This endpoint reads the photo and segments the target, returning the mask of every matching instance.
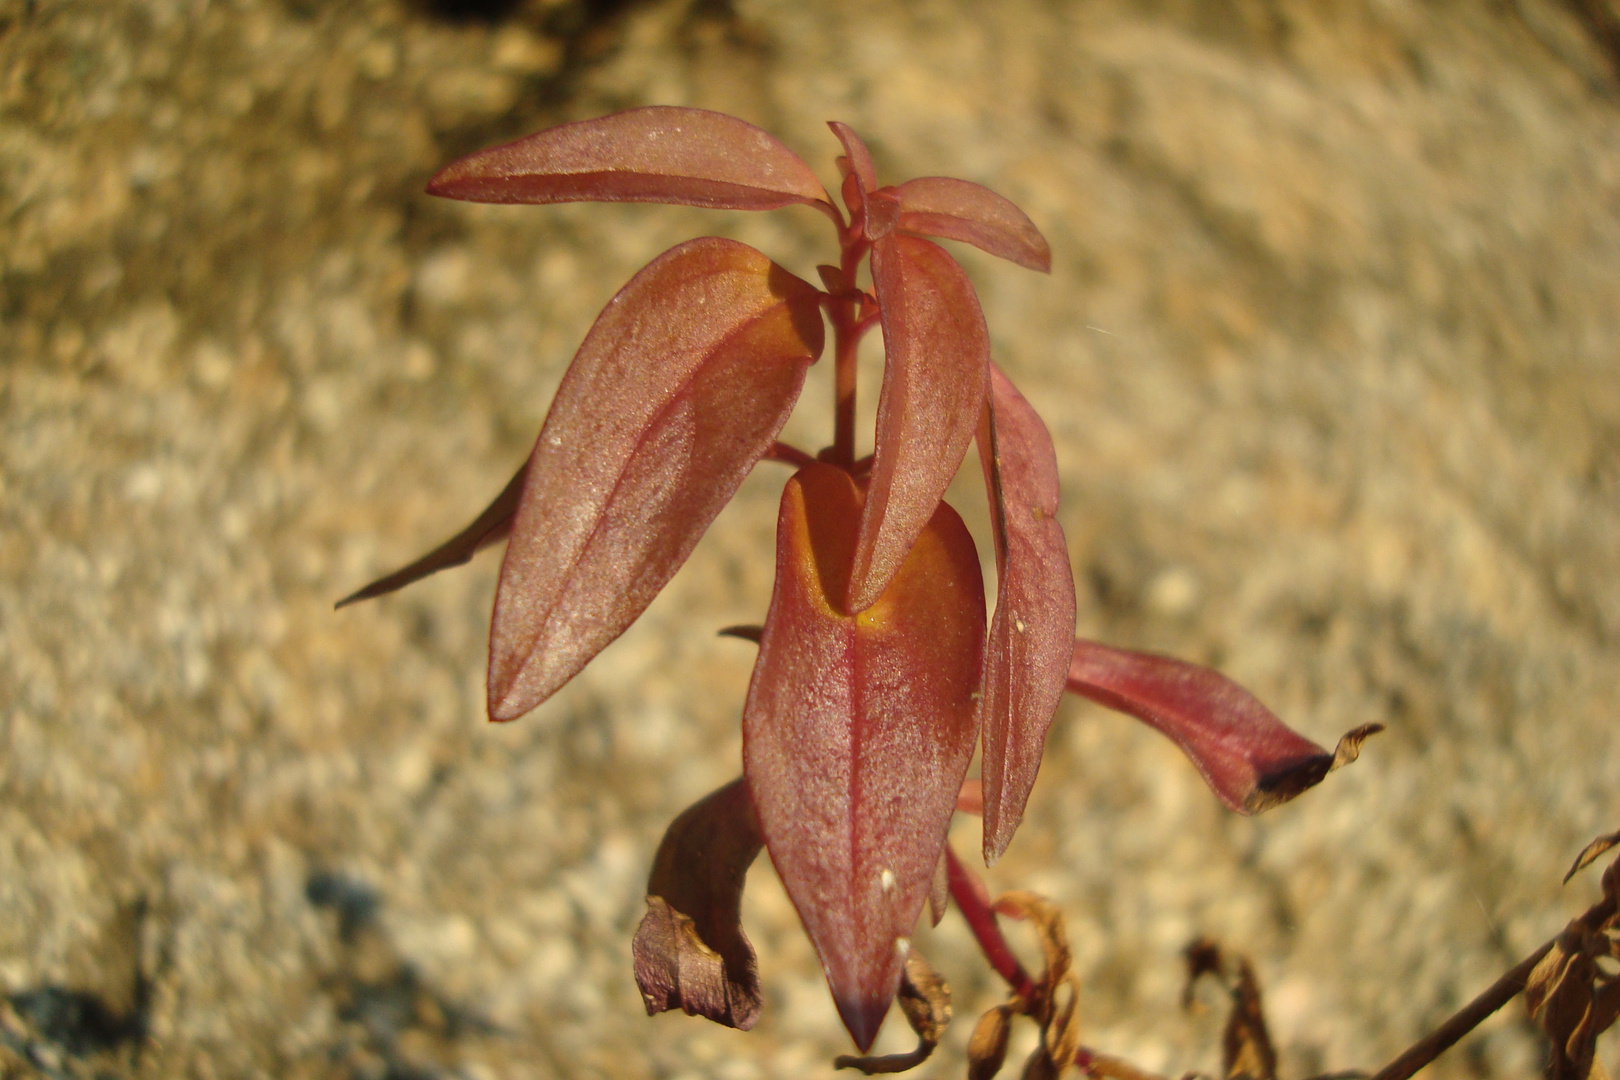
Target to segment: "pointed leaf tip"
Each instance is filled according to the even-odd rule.
[[[1290,729],[1247,691],[1214,670],[1164,656],[1121,650],[1077,639],[1068,676],[1068,689],[1101,705],[1134,716],[1165,734],[1181,748],[1224,804],[1241,814],[1256,814],[1288,801],[1320,782],[1333,769],[1354,759],[1362,740],[1382,726],[1369,724],[1346,734],[1334,755]]]
[[[500,578],[492,624],[488,693],[492,719],[511,720],[542,702],[630,624],[667,582],[757,461],[768,451],[797,398],[808,365],[822,350],[819,292],[744,244],[707,237],[673,248],[643,270],[606,306],[565,374],[530,461]]]
[[[652,106],[562,125],[459,159],[436,174],[426,188],[430,194],[465,200],[498,203],[552,203],[572,201],[631,201],[681,204],[712,208],[766,210],[803,202],[833,212],[823,187],[803,160],[762,129],[722,113],[690,108]]]
[[[1050,274],[1051,258],[1049,246],[1033,222],[1015,204],[987,188],[968,181],[944,177],[926,177],[909,180],[894,189],[900,212],[897,226],[904,231],[966,242],[987,252],[1033,270]]]
[[[506,539],[515,515],[528,467],[526,462],[491,504],[470,524],[459,533],[412,563],[381,578],[337,602],[334,608],[339,609],[353,603],[387,594],[445,569],[466,564],[480,549]]]
[[[862,195],[877,190],[877,184],[874,164],[868,147],[849,125],[836,121],[829,121],[828,125],[845,149],[846,157],[843,162],[859,184]]]
[[[990,387],[977,437],[989,498],[998,570],[997,603],[989,634],[979,706],[983,751],[984,858],[988,864],[1001,857],[1019,824],[1040,765],[1045,738],[1063,692],[1072,657],[1076,596],[1064,533],[1057,519],[1059,484],[1056,457],[1049,434],[1038,415],[995,364],[990,365]]]
[[[938,244],[895,233],[873,244],[872,275],[880,310],[886,358],[878,409],[875,453],[845,610],[862,611],[883,592],[942,497],[974,437],[988,385],[989,336],[976,293],[962,268]]]
[[[744,713],[744,770],[771,857],[819,957],[841,1016],[862,1052],[869,1048],[899,982],[911,934],[928,896],[976,735],[972,694],[977,683],[984,628],[982,580],[970,535],[952,509],[941,504],[891,584],[873,606],[857,615],[844,614],[838,603],[861,516],[861,490],[847,472],[818,462],[800,471],[784,489],[779,520],[776,582]]]

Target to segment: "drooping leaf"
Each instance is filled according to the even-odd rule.
[[[884,590],[934,510],[972,442],[988,387],[989,339],[979,301],[964,271],[943,249],[926,240],[894,233],[874,243],[871,264],[887,356],[878,409],[874,462],[845,610],[862,611]]]
[[[1001,856],[1019,824],[1041,760],[1046,735],[1063,692],[1073,651],[1076,596],[1064,533],[1056,518],[1059,494],[1057,463],[1050,436],[1039,416],[994,363],[977,439],[989,496],[998,572],[997,602],[988,640],[980,707],[983,752],[984,856],[988,864]]]
[[[477,551],[507,538],[518,504],[528,466],[526,462],[496,498],[475,520],[459,533],[412,563],[383,577],[339,601],[336,608],[389,593],[444,569],[465,564]]]
[[[800,392],[807,366],[822,351],[823,331],[815,290],[744,244],[706,237],[670,250],[639,273],[603,310],[563,379],[533,452],[503,565],[493,615],[488,686],[491,718],[511,720],[541,703],[629,625],[671,577],[752,467],[771,446]]]
[[[841,611],[861,510],[861,490],[846,472],[814,463],[788,481],[780,507],[776,582],[744,713],[744,770],[773,862],[822,961],[839,1012],[860,1050],[868,1050],[896,990],[913,926],[926,899],[977,733],[973,701],[984,635],[982,582],[971,538],[953,510],[940,503],[886,592],[856,616]]]
[[[1105,706],[1135,717],[1165,734],[1184,751],[1225,806],[1244,814],[1256,814],[1291,799],[1321,781],[1333,769],[1354,760],[1362,740],[1383,728],[1378,724],[1365,725],[1346,734],[1333,754],[1288,728],[1249,692],[1214,670],[1164,656],[1121,650],[1085,640],[1076,640],[1068,676],[1069,690]]]
[[[465,200],[496,203],[553,203],[573,201],[626,201],[682,204],[713,208],[765,210],[801,203],[832,209],[825,192],[808,165],[767,132],[732,116],[700,109],[654,106],[557,126],[506,144],[480,151],[452,163],[433,177],[427,189],[430,194]]]
[[[1050,273],[1051,257],[1047,242],[1030,219],[1013,202],[978,184],[953,178],[923,177],[906,181],[892,190],[899,201],[898,227],[904,231],[967,242],[989,253],[1034,270]]]
[[[762,1000],[754,952],[740,925],[740,904],[745,877],[763,844],[744,781],[740,779],[717,790],[681,814],[667,830],[656,857],[647,888],[648,911],[637,930],[632,946],[636,979],[649,1015],[675,1008],[744,1030],[751,1028],[759,1016]]]

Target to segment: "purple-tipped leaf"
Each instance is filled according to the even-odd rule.
[[[517,508],[528,466],[526,462],[491,504],[470,524],[458,534],[410,564],[370,584],[339,601],[335,606],[340,608],[349,604],[387,594],[444,569],[465,564],[477,551],[507,538]]]
[[[1064,533],[1056,518],[1059,495],[1057,462],[1050,436],[1039,416],[998,367],[990,365],[990,389],[978,435],[979,453],[989,492],[998,571],[997,603],[988,638],[980,707],[983,751],[984,855],[987,863],[1000,858],[1019,823],[1041,761],[1045,737],[1063,693],[1072,655],[1077,601]]]
[[[873,281],[880,309],[886,359],[878,410],[874,459],[847,602],[850,612],[870,605],[887,586],[958,469],[975,434],[988,386],[989,336],[975,291],[961,266],[937,244],[896,233],[874,243],[871,260]]]
[[[1030,219],[1015,204],[981,185],[953,178],[925,177],[907,181],[892,190],[899,200],[898,228],[910,232],[967,242],[997,256],[1040,272],[1050,272],[1051,257],[1047,242]]]
[[[510,720],[540,704],[628,626],[668,581],[755,463],[769,450],[800,392],[807,367],[822,351],[823,331],[816,290],[744,244],[706,237],[671,249],[637,274],[603,310],[564,377],[533,452],[503,565],[492,620],[488,692],[491,718]]]
[[[927,899],[977,733],[973,693],[978,683],[984,632],[982,579],[972,540],[956,513],[941,502],[887,591],[869,608],[851,616],[839,610],[860,518],[861,490],[846,472],[818,462],[789,480],[780,507],[776,582],[744,713],[744,772],[772,860],[818,954],[841,1016],[860,1050],[868,1050],[898,986],[912,931]]]
[[[763,844],[744,781],[739,779],[714,792],[683,812],[668,828],[658,851],[647,887],[648,910],[632,943],[635,977],[649,1015],[676,1008],[746,1031],[758,1020],[762,1002],[755,955],[740,923],[741,895],[747,872]]]
[[[653,106],[559,126],[459,159],[436,174],[427,187],[430,194],[473,201],[499,203],[552,203],[574,201],[631,201],[681,204],[712,208],[767,210],[798,203],[831,207],[823,187],[805,162],[768,133],[735,117],[700,109]]]
[[[1085,640],[1075,641],[1067,688],[1079,695],[1142,720],[1176,742],[1225,805],[1242,814],[1256,814],[1287,801],[1320,782],[1331,770],[1355,760],[1362,740],[1383,728],[1377,724],[1364,725],[1344,735],[1333,754],[1291,730],[1246,690],[1214,670],[1164,656],[1121,650]]]

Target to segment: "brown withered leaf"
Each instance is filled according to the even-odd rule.
[[[1582,850],[1562,880],[1566,884],[1578,873],[1590,865],[1602,855],[1620,843],[1620,830],[1595,839]]]
[[[1223,1072],[1227,1080],[1276,1080],[1277,1059],[1264,1016],[1259,985],[1251,964],[1244,956],[1228,957],[1211,939],[1201,938],[1189,944],[1184,953],[1188,967],[1188,978],[1183,993],[1183,1006],[1190,1008],[1194,1006],[1193,985],[1203,976],[1210,975],[1220,980],[1230,996],[1231,1007],[1223,1034]]]
[[[1249,961],[1239,957],[1235,982],[1231,989],[1232,1007],[1223,1037],[1223,1066],[1228,1080],[1244,1076],[1256,1080],[1275,1080],[1277,1065],[1276,1055],[1263,1014],[1259,985]]]
[[[1079,1047],[1078,982],[1070,976],[1061,984],[1048,988],[1049,1017],[1042,1025],[1041,1042],[1028,1060],[1023,1074],[1024,1080],[1057,1080],[1075,1063]],[[1058,993],[1067,988],[1067,995]]]
[[[999,897],[994,906],[995,912],[1029,922],[1036,933],[1044,955],[1045,968],[1037,983],[1044,988],[1049,1000],[1058,985],[1067,979],[1072,961],[1063,918],[1059,909],[1047,899],[1032,892],[1014,890]],[[1048,1017],[1032,1014],[1040,1022],[1045,1023]]]
[[[991,1080],[1000,1070],[1005,1060],[1014,1012],[1010,1006],[1002,1005],[991,1009],[981,1016],[971,1036],[967,1052],[969,1061],[968,1080]]]
[[[1607,1074],[1595,1054],[1596,1037],[1613,1024],[1620,1015],[1620,979],[1605,975],[1597,965],[1598,958],[1615,956],[1616,944],[1601,928],[1593,929],[1582,919],[1573,920],[1528,978],[1523,995],[1531,1016],[1547,1035],[1552,1045],[1545,1073],[1549,1080],[1607,1080]]]
[[[632,946],[636,979],[649,1015],[679,1007],[691,1015],[702,1015],[721,1024],[746,1030],[756,1022],[762,1005],[755,955],[740,925],[741,893],[747,871],[763,845],[744,781],[739,779],[709,795],[674,819],[660,845],[648,883],[648,911],[637,930]]]
[[[1164,1078],[1144,1070],[1121,1058],[1095,1052],[1082,1047],[1077,1054],[1076,1063],[1084,1075],[1101,1080],[1166,1080]]]
[[[908,953],[904,973],[896,997],[906,1018],[919,1040],[918,1047],[910,1053],[875,1056],[841,1055],[834,1060],[835,1069],[852,1068],[869,1075],[904,1072],[925,1062],[940,1042],[952,1016],[950,988],[919,952],[914,949]]]

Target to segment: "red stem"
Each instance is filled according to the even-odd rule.
[[[858,346],[861,338],[871,325],[871,318],[862,319],[857,301],[839,297],[828,307],[834,330],[835,382],[835,427],[831,461],[847,469],[853,465],[855,444],[855,418]],[[841,269],[849,285],[853,286],[861,263],[871,245],[852,227],[840,230]]]
[[[1036,990],[1033,981],[1013,952],[1002,934],[982,883],[958,858],[947,843],[945,850],[949,891],[990,965],[1009,985],[1013,993],[1026,1001],[1033,1000]]]

